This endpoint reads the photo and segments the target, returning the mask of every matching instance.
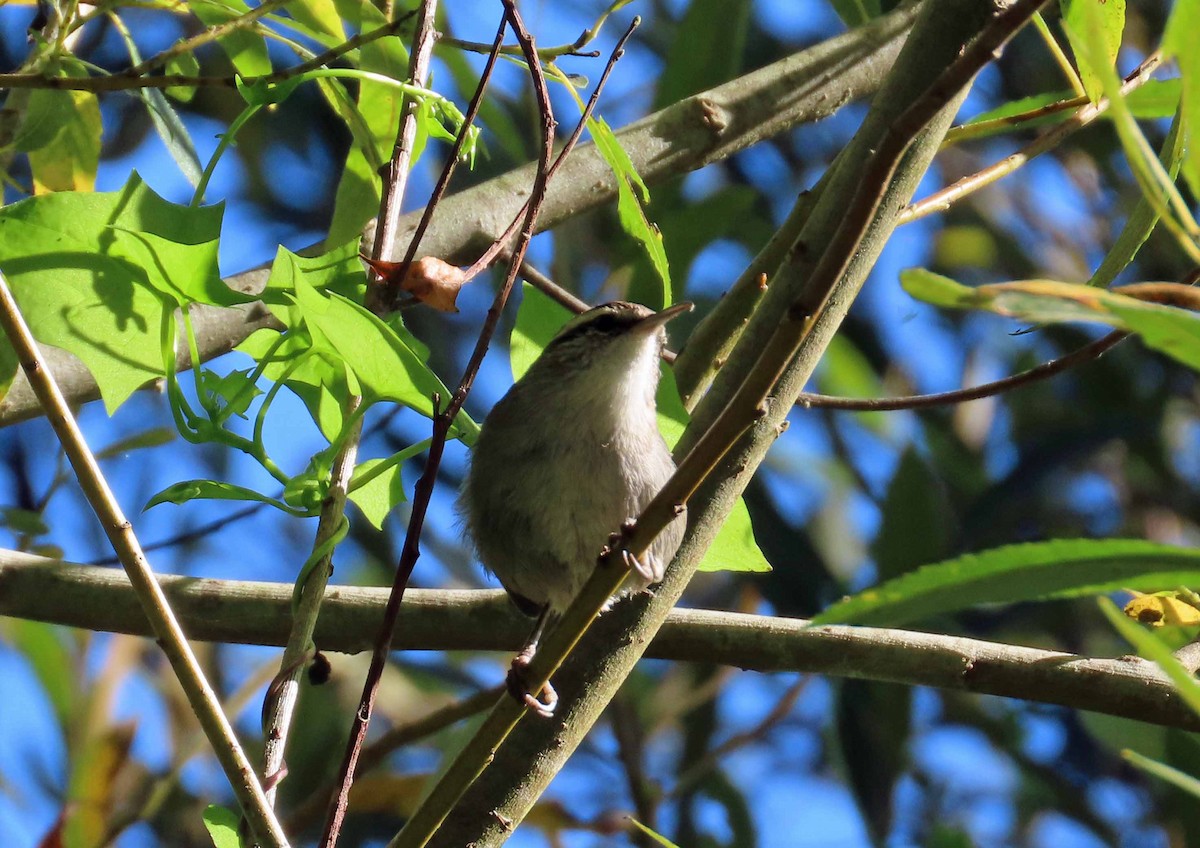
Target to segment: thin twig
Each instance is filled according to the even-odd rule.
[[[892,411],[929,408],[967,402],[997,395],[1009,390],[1040,381],[1056,375],[1078,364],[1098,358],[1127,337],[1128,333],[1116,331],[1061,357],[1056,358],[1019,373],[972,387],[943,392],[917,395],[874,398],[855,398],[803,392],[797,397],[796,405],[808,408],[818,408],[842,411]],[[526,260],[521,267],[522,276],[540,291],[575,314],[579,314],[592,307],[560,286]],[[672,352],[664,349],[663,357],[669,364],[675,358]]]
[[[195,36],[175,42],[172,46],[149,58],[124,72],[129,77],[138,77],[165,64],[175,57],[193,51],[198,47],[219,39],[235,31],[247,28],[269,13],[286,4],[289,0],[264,0],[260,4],[239,16],[219,25],[209,27]]]
[[[37,88],[57,90],[78,90],[100,92],[147,88],[204,87],[237,88],[239,75],[197,76],[178,74],[166,74],[151,76],[132,76],[133,68],[112,75],[93,77],[49,77],[39,74],[0,74],[0,89],[19,88]],[[278,84],[317,68],[326,66],[353,50],[396,32],[412,13],[399,20],[379,27],[371,31],[357,34],[338,45],[297,64],[266,75],[239,77],[243,84]]]
[[[1115,331],[1067,354],[1013,375],[972,387],[931,394],[877,398],[849,398],[802,392],[796,402],[798,406],[849,411],[886,411],[920,409],[967,402],[997,395],[1015,388],[1031,384],[1058,374],[1080,363],[1096,359],[1128,337],[1128,332]]]
[[[355,714],[346,748],[337,776],[336,790],[331,796],[320,843],[325,848],[335,848],[349,802],[350,786],[354,781],[354,771],[374,703],[374,698],[388,653],[389,638],[381,650],[374,651],[364,684],[361,702]],[[408,100],[396,132],[396,139],[379,203],[379,218],[371,254],[373,259],[382,259],[390,254],[395,241],[416,135],[416,101]],[[430,64],[433,54],[434,28],[438,7],[437,0],[422,0],[413,36],[413,46],[408,71],[409,83],[424,86],[430,74]],[[366,305],[378,313],[384,304],[380,298],[381,286],[367,287]],[[438,402],[434,402],[434,420],[439,421],[436,412]],[[401,612],[397,600],[395,613]]]
[[[644,554],[660,531],[680,514],[680,510],[747,429],[763,415],[765,399],[808,337],[829,296],[853,259],[906,152],[928,122],[948,104],[1045,0],[1017,0],[992,16],[976,37],[889,126],[862,170],[862,176],[839,227],[825,249],[800,297],[790,305],[743,383],[717,418],[682,461],[662,490],[652,499],[632,526],[623,530],[620,542],[609,549],[637,557]],[[422,848],[525,714],[525,706],[510,698],[501,698],[473,737],[446,770],[390,848]],[[574,648],[628,574],[620,565],[623,556],[605,556],[557,625],[548,635],[525,672],[530,691],[539,691]]]
[[[356,768],[356,774],[361,775],[383,764],[389,755],[400,748],[426,738],[464,719],[483,711],[492,704],[502,691],[499,686],[451,703],[417,719],[393,727],[378,739],[363,747]],[[326,808],[329,798],[336,788],[332,782],[324,783],[297,805],[284,822],[289,833],[301,833],[316,823]]]
[[[467,137],[479,111],[499,54],[507,24],[505,20],[501,18],[496,37],[459,131],[435,187],[410,240],[404,257],[394,275],[390,274],[379,297],[385,311],[389,311],[395,303],[400,283],[404,278],[412,262],[439,203],[444,195],[457,164]]]
[[[418,101],[407,96],[392,154],[384,173],[384,183],[371,258],[384,259],[388,257],[398,233],[402,202],[405,192],[416,137]],[[409,84],[423,88],[428,77],[434,42],[436,0],[422,0],[415,30],[408,77]],[[381,300],[383,285],[368,285],[365,306],[378,314],[383,312],[386,304]],[[369,278],[373,275],[377,284],[383,280],[376,271],[370,269]]]
[[[1066,121],[1043,134],[1019,151],[920,200],[912,203],[898,214],[897,224],[906,224],[937,212],[945,211],[955,202],[991,184],[1013,172],[1035,157],[1057,146],[1071,134],[1093,122],[1109,109],[1108,98],[1103,98],[1094,103],[1087,103]],[[1161,55],[1156,52],[1146,58],[1126,79],[1120,89],[1123,96],[1144,84],[1161,63]]]
[[[624,54],[624,46],[641,21],[640,16],[634,18],[617,43],[572,133],[549,168],[546,180],[551,180],[577,143],[599,99],[601,93],[613,68]],[[465,280],[469,280],[488,267],[505,249],[506,245],[516,231],[518,224],[527,214],[532,199],[532,195],[518,211],[509,226],[492,244],[464,273]]]
[[[287,846],[287,839],[270,808],[252,766],[201,669],[156,579],[129,522],[109,487],[74,418],[45,363],[3,274],[0,272],[0,320],[23,369],[63,447],[87,499],[119,556],[160,644],[199,721],[254,833],[263,844],[276,848]]]
[[[363,418],[357,414],[363,398],[352,396],[346,400],[343,412],[352,429],[335,458],[330,472],[329,487],[322,504],[312,549],[314,558],[319,550],[326,551],[306,575],[301,574],[299,579],[304,581],[298,603],[294,612],[288,641],[280,661],[280,669],[264,696],[262,729],[264,738],[263,775],[268,801],[274,803],[280,775],[284,773],[284,758],[292,722],[299,699],[300,677],[312,659],[315,649],[313,637],[327,585],[333,570],[334,540],[344,528],[349,482],[355,468]]]
[[[150,552],[186,544],[205,538],[230,525],[253,515],[267,507],[267,503],[257,503],[217,519],[144,546],[143,551]],[[93,558],[86,563],[90,565],[115,565],[120,563],[119,556]]]
[[[431,497],[449,425],[467,397],[484,357],[508,296],[515,282],[535,229],[536,219],[545,195],[550,174],[555,124],[545,77],[537,58],[534,37],[526,30],[514,0],[502,0],[506,18],[516,37],[524,47],[542,126],[542,148],[537,171],[526,206],[527,211],[512,254],[505,280],[492,305],[458,389],[448,408],[435,421],[435,434],[427,465],[414,497],[413,511],[392,595],[396,598],[395,606],[389,601],[389,618],[376,648],[373,667],[378,659],[381,666],[394,632],[396,612],[408,578],[419,552],[419,538],[425,510]],[[407,834],[417,833],[422,845],[446,814],[440,804],[430,804],[428,798],[410,818],[403,831],[392,842],[393,846]]]

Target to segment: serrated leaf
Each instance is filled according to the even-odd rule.
[[[662,298],[657,304],[648,304],[655,308],[663,308],[672,289],[667,257],[660,232],[646,216],[643,205],[651,200],[649,191],[626,152],[621,147],[615,135],[603,118],[595,117],[588,120],[588,127],[597,150],[612,170],[618,184],[618,216],[623,229],[643,246],[662,284]]]
[[[388,400],[401,403],[431,418],[434,412],[433,397],[437,395],[447,403],[451,393],[399,333],[364,307],[335,293],[326,298],[312,288],[301,285],[296,288],[296,303],[300,308],[306,325],[313,331],[314,345],[328,345],[357,379],[366,402]],[[461,411],[454,424],[467,444],[473,444],[479,426]]]
[[[208,805],[203,814],[203,821],[215,848],[241,848],[241,842],[238,832],[241,817],[234,811],[227,808],[215,805]]]
[[[929,565],[838,602],[813,619],[817,623],[856,623],[890,625],[923,620],[977,606],[1077,596],[1127,589],[1150,592],[1186,585],[1200,585],[1200,551],[1137,540],[1100,540],[1074,539],[1006,546]]]
[[[910,269],[901,273],[901,284],[913,297],[945,307],[981,309],[1037,323],[1095,322],[1138,334],[1146,345],[1167,355],[1195,370],[1200,370],[1200,316],[1188,310],[1140,300],[1121,293],[1121,289],[1105,290],[1085,285],[1043,280],[1034,280],[988,285],[970,288],[945,277],[921,269]],[[1182,297],[1192,290],[1180,286],[1178,291]]]

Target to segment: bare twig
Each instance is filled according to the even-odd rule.
[[[508,296],[515,282],[534,232],[536,219],[545,194],[550,174],[555,124],[544,74],[538,61],[534,39],[525,27],[514,0],[502,0],[506,18],[516,37],[524,47],[541,120],[542,146],[537,172],[526,206],[526,211],[504,282],[492,305],[458,389],[447,410],[435,419],[435,434],[425,472],[417,485],[412,514],[392,595],[396,600],[394,606],[389,599],[389,618],[376,648],[372,664],[382,666],[395,626],[395,613],[406,582],[419,553],[419,538],[425,510],[431,496],[447,433],[454,417],[465,401],[480,367]],[[436,813],[440,807],[426,800],[409,820],[401,834],[431,832],[445,815]],[[435,818],[428,816],[431,810],[435,811]]]
[[[1078,364],[1096,359],[1128,337],[1128,333],[1115,331],[1070,353],[1013,375],[973,387],[922,395],[878,398],[849,398],[802,392],[795,401],[799,406],[848,411],[887,411],[928,408],[972,401],[992,396],[1054,376]]]
[[[200,667],[152,571],[129,522],[108,485],[77,424],[42,357],[4,277],[0,273],[0,321],[33,388],[44,407],[90,505],[119,556],[161,646],[226,775],[251,828],[263,844],[277,848],[289,844],[271,810],[251,764]]]
[[[314,558],[319,551],[325,551],[307,574],[302,574],[296,579],[303,580],[299,601],[294,611],[291,632],[280,662],[280,669],[264,698],[262,730],[264,735],[263,775],[268,801],[273,804],[281,774],[292,721],[299,698],[301,675],[315,654],[313,636],[327,585],[333,570],[332,562],[338,535],[343,532],[349,482],[354,470],[363,419],[357,414],[363,398],[352,395],[345,404],[344,415],[352,428],[335,458],[330,472],[329,489],[323,501],[312,550]]]
[[[396,140],[384,183],[371,258],[380,259],[389,254],[395,241],[417,129],[417,102],[410,97],[400,119]],[[356,715],[355,726],[362,724],[363,733],[357,736],[353,733],[339,772],[338,788],[330,802],[320,844],[328,848],[336,845],[344,815],[354,772],[354,764],[364,737],[378,676],[373,683],[370,675],[376,671],[374,661],[363,690],[371,692],[371,701],[365,699]],[[423,87],[428,79],[433,47],[437,0],[421,0],[414,34],[408,78],[412,85]],[[366,305],[379,311],[379,286],[368,286]],[[386,659],[386,648],[381,657]]]
[[[390,275],[379,294],[379,301],[383,310],[388,312],[395,303],[400,283],[404,278],[415,256],[436,209],[444,195],[457,164],[470,129],[476,119],[496,63],[506,27],[506,21],[501,18],[496,37],[460,129],[437,182],[410,240],[404,257],[394,275]],[[377,254],[376,259],[384,258]]]
[[[406,97],[405,105],[392,154],[384,174],[384,183],[371,257],[375,259],[386,258],[398,232],[402,201],[404,197],[417,129],[417,110],[420,104],[412,97]],[[428,76],[434,41],[436,0],[422,0],[415,30],[408,77],[410,84],[423,88]],[[383,286],[372,285],[367,288],[366,307],[377,313],[382,313],[386,305],[381,299]]]
[[[547,175],[547,180],[552,179],[576,145],[597,103],[610,74],[617,61],[623,56],[625,43],[640,24],[640,17],[635,17],[617,43],[573,131],[550,166]],[[465,272],[465,279],[469,280],[488,267],[505,249],[508,242],[516,231],[518,224],[527,214],[532,199],[532,195],[516,214],[508,227],[492,244]]]
[[[1071,134],[1093,122],[1107,111],[1109,103],[1106,97],[1096,102],[1084,105],[1070,118],[1037,138],[1019,151],[922,199],[911,204],[900,213],[897,224],[905,224],[947,209],[955,202],[993,183],[1016,170],[1035,157],[1055,147]],[[1161,63],[1161,55],[1156,52],[1147,57],[1126,79],[1120,89],[1123,96],[1144,84]]]
[[[422,717],[393,727],[377,740],[363,747],[356,768],[356,775],[361,775],[383,764],[389,755],[400,748],[428,737],[462,720],[478,713],[490,706],[501,693],[500,686],[489,690],[485,690],[440,708]],[[317,822],[328,805],[328,799],[337,788],[330,782],[321,785],[294,809],[285,821],[288,832],[301,833]]]
[[[677,471],[610,550],[641,557],[661,530],[678,516],[682,507],[747,429],[767,412],[765,400],[810,334],[831,293],[852,262],[906,152],[925,126],[950,102],[1045,0],[1017,0],[992,14],[978,34],[908,107],[892,122],[860,172],[861,177],[832,240],[828,242],[805,287],[786,310],[744,380],[710,426],[680,462]],[[503,697],[484,720],[475,736],[448,767],[392,847],[423,847],[525,714],[525,706]],[[525,673],[531,691],[538,691],[565,660],[627,575],[618,556],[603,556],[598,567],[554,629],[546,637]]]

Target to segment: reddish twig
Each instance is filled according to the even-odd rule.
[[[1078,364],[1098,358],[1126,338],[1128,333],[1116,331],[1069,353],[1013,375],[971,387],[937,393],[877,398],[855,398],[803,392],[798,395],[796,405],[808,408],[818,408],[839,411],[880,412],[930,408],[972,401],[998,395],[1009,390],[1050,378]],[[559,304],[578,315],[591,307],[526,261],[521,266],[521,275],[536,288]],[[674,363],[675,352],[663,350],[663,360],[669,363]]]
[[[399,287],[415,257],[421,241],[431,222],[435,209],[444,195],[457,164],[466,139],[477,116],[502,46],[507,22],[502,18],[495,38],[475,91],[454,144],[419,222],[410,240],[404,257],[394,274],[389,274],[381,296],[384,307],[390,310],[396,301]]]
[[[383,186],[372,257],[380,260],[394,244],[416,133],[417,103],[409,98],[400,120],[396,140]],[[414,85],[423,86],[428,78],[434,40],[437,0],[422,0],[414,32],[408,79]],[[336,844],[344,817],[356,759],[363,737],[353,735],[338,775],[338,789],[330,802],[320,844],[324,848],[333,848]],[[378,308],[378,286],[368,287],[366,298],[368,307]],[[366,716],[361,705],[355,721],[368,719],[375,685],[368,680],[366,686],[372,690],[371,703],[366,705]]]
[[[533,38],[525,29],[513,0],[503,0],[507,22],[524,48],[542,121],[543,147],[523,222],[504,283],[497,294],[482,327],[473,352],[456,391],[443,410],[436,398],[432,440],[424,470],[415,487],[409,523],[381,628],[373,649],[371,662],[339,774],[338,789],[332,799],[322,847],[332,848],[348,802],[348,795],[370,719],[382,674],[395,633],[400,605],[420,551],[419,542],[449,432],[470,391],[487,350],[533,234],[549,177],[555,125],[544,75],[538,61]]]
[[[577,143],[598,101],[600,95],[612,70],[624,54],[624,46],[641,21],[639,16],[633,19],[625,32],[618,41],[572,133],[551,165],[547,175],[547,181],[553,177]],[[493,243],[465,272],[465,280],[470,280],[492,264],[502,251],[515,232],[518,224],[527,213],[532,197],[518,211],[509,227]]]

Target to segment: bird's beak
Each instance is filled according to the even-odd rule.
[[[694,307],[693,303],[684,301],[677,303],[663,310],[648,316],[639,322],[638,329],[649,332],[661,327],[674,318],[682,314],[692,311]]]

